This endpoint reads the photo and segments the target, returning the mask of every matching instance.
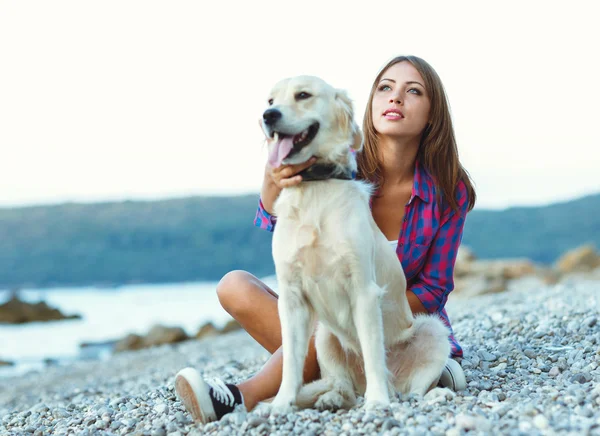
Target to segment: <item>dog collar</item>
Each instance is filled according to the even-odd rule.
[[[302,176],[302,181],[316,181],[332,179],[349,180],[353,180],[356,176],[356,172],[346,168],[341,168],[337,165],[324,163],[316,163],[297,174]]]

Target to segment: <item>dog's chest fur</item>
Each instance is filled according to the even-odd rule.
[[[351,275],[360,272],[361,250],[369,247],[360,247],[361,238],[356,236],[360,231],[370,233],[364,226],[364,221],[356,214],[369,213],[367,187],[355,182],[331,180],[326,182],[310,183],[298,189],[288,189],[283,191],[274,208],[278,219],[273,238],[273,255],[282,292],[291,292],[302,302],[307,303],[319,321],[328,325],[342,341],[351,346],[357,342],[354,325],[351,321],[355,294],[348,286],[354,281]],[[349,204],[348,198],[355,198]],[[358,227],[362,221],[363,229]]]

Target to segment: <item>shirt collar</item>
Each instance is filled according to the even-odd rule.
[[[422,165],[416,159],[415,166],[413,186],[411,197],[419,196],[424,202],[429,202],[430,196],[430,192],[432,184],[430,176]]]

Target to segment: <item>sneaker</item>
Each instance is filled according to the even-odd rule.
[[[448,388],[456,392],[466,389],[466,379],[464,373],[460,364],[453,358],[448,359],[440,377],[438,384],[438,386]]]
[[[205,424],[216,420],[220,420],[224,415],[232,412],[239,405],[243,405],[243,398],[241,393],[235,385],[229,384],[225,384],[221,379],[203,380],[198,371],[192,368],[185,368],[178,372],[175,378],[175,391],[187,410],[192,416],[195,421],[199,421]]]

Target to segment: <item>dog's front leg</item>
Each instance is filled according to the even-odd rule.
[[[336,410],[340,408],[351,408],[356,402],[354,387],[351,376],[351,372],[355,371],[355,365],[351,362],[337,337],[327,328],[322,324],[318,326],[315,336],[315,345],[322,379],[328,388],[321,393],[315,404],[316,408],[322,410]]]
[[[302,297],[299,287],[291,286],[286,286],[281,291],[278,303],[278,307],[281,323],[283,355],[283,364],[282,381],[278,393],[272,403],[272,409],[282,412],[288,411],[295,402],[298,393],[303,381],[303,370],[312,326],[311,313],[306,302]]]
[[[387,406],[390,402],[388,389],[387,372],[382,313],[380,301],[383,290],[373,282],[366,291],[360,289],[353,312],[355,324],[364,360],[366,384],[366,391],[365,395],[366,407]]]

